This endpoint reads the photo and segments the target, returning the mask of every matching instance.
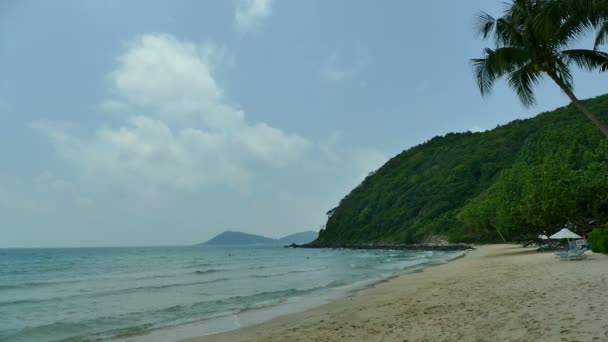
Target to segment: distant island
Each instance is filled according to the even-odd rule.
[[[292,234],[279,239],[275,239],[253,234],[251,234],[235,231],[226,231],[205,242],[196,245],[198,246],[207,245],[278,245],[301,244],[310,242],[314,240],[318,237],[318,233],[313,231],[309,231]]]

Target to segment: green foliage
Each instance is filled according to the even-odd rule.
[[[482,11],[477,19],[476,29],[483,38],[492,40],[496,47],[484,49],[482,58],[471,60],[476,80],[482,96],[489,94],[496,80],[504,77],[525,106],[532,106],[535,102],[534,88],[545,77],[552,79],[576,105],[580,107],[604,134],[608,136],[608,127],[600,121],[580,103],[573,93],[573,79],[571,67],[576,66],[587,71],[608,71],[608,54],[597,49],[608,37],[608,1],[602,0],[515,0],[508,4],[502,17],[496,18]],[[593,49],[572,49],[585,34],[593,33],[596,39]]]
[[[319,242],[344,244],[379,243],[408,243],[419,242],[430,236],[438,234],[446,236],[452,241],[481,242],[502,241],[499,233],[509,240],[517,240],[535,236],[541,231],[559,227],[568,222],[583,227],[592,220],[599,222],[608,222],[608,142],[572,105],[525,120],[517,120],[489,131],[478,133],[451,133],[406,150],[390,160],[342,199],[337,207],[329,211],[326,227],[319,235]],[[587,105],[598,113],[608,114],[608,95],[586,101]]]
[[[490,93],[494,82],[501,77],[506,77],[510,86],[516,93],[524,105],[529,106],[536,102],[532,87],[538,84],[544,75],[549,76],[561,86],[571,90],[573,83],[571,65],[575,65],[585,70],[592,71],[599,70],[604,71],[608,70],[608,54],[595,49],[605,41],[606,33],[605,21],[608,17],[608,1],[582,0],[516,0],[508,5],[502,17],[495,18],[484,12],[480,12],[476,25],[477,32],[485,39],[491,39],[495,45],[495,49],[485,48],[483,58],[471,60],[480,91],[484,95]],[[572,45],[586,33],[591,33],[597,36],[593,50],[571,49]]]
[[[591,243],[593,252],[604,253],[608,253],[608,231],[607,227],[602,229],[597,229],[593,230],[589,236],[589,242]]]

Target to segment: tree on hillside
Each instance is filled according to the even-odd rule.
[[[574,94],[571,67],[576,66],[588,71],[608,71],[608,54],[597,50],[598,46],[608,41],[608,0],[515,0],[507,7],[503,16],[497,19],[484,12],[480,12],[476,27],[480,35],[485,39],[493,38],[496,45],[495,49],[485,48],[483,58],[471,60],[478,85],[483,96],[489,94],[495,81],[503,76],[507,78],[508,84],[516,93],[524,106],[532,106],[535,102],[533,87],[539,83],[543,77],[547,76],[555,82],[570,99],[575,106],[581,111],[608,137],[608,126],[585,106]],[[570,48],[581,38],[592,31],[596,36],[594,48],[590,50]]]

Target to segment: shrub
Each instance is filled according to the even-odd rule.
[[[592,245],[593,252],[608,253],[608,229],[604,228],[594,229],[589,236],[589,241]]]

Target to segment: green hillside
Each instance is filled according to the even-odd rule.
[[[446,236],[452,241],[493,241],[501,238],[498,231],[509,239],[520,239],[570,222],[584,227],[591,222],[606,222],[608,214],[608,140],[571,105],[524,120],[517,120],[489,131],[478,133],[450,133],[404,151],[390,160],[342,199],[337,207],[329,211],[326,227],[320,232],[317,244],[385,244],[422,242],[427,237],[438,234]],[[608,94],[586,101],[588,106],[605,120],[608,116]]]

